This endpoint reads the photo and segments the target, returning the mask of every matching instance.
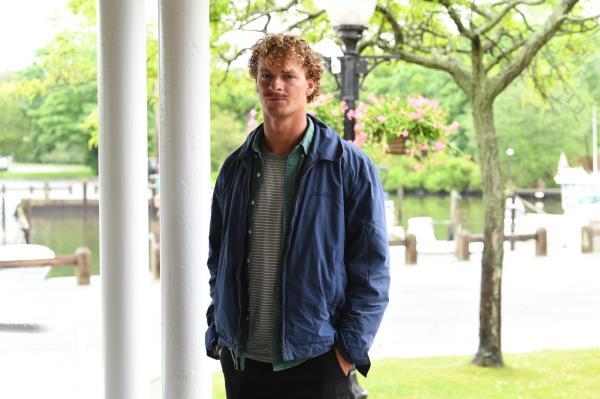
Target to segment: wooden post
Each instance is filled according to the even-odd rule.
[[[456,233],[455,243],[456,241],[456,256],[459,260],[464,261],[468,261],[470,257],[469,245],[470,239],[470,233],[466,230],[461,230]]]
[[[81,247],[76,250],[75,255],[77,259],[77,266],[75,270],[75,273],[78,285],[89,285],[90,281],[91,269],[91,253],[89,249],[85,247]]]
[[[150,266],[152,275],[155,280],[160,280],[160,246],[156,239],[155,235],[152,232],[150,235]]]
[[[589,253],[593,252],[593,231],[592,226],[588,225],[582,227],[581,232],[581,249],[582,253]]]
[[[31,229],[29,221],[25,212],[23,209],[22,205],[19,205],[16,210],[16,216],[18,220],[22,230],[26,245],[31,243]]]
[[[536,232],[536,256],[546,256],[547,254],[547,232],[545,228],[538,228]]]
[[[407,234],[404,241],[405,247],[405,264],[410,265],[417,264],[416,236],[412,234]]]

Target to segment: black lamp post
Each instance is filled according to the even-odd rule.
[[[324,57],[327,64],[337,83],[341,93],[341,98],[346,104],[347,108],[344,117],[344,140],[354,140],[355,119],[347,117],[348,112],[355,109],[362,83],[370,71],[382,62],[398,58],[394,56],[361,56],[357,50],[357,44],[360,40],[368,22],[374,13],[376,0],[327,0],[327,4],[324,6],[331,22],[343,43],[343,56],[341,60],[335,57]],[[340,81],[337,75],[341,75],[341,83]]]
[[[344,44],[343,52],[344,56],[341,65],[342,74],[341,75],[341,98],[346,104],[348,108],[346,112],[355,109],[357,100],[359,96],[359,76],[362,71],[359,65],[361,61],[360,56],[357,51],[357,43],[361,38],[366,26],[358,25],[340,25],[335,28]],[[344,117],[344,139],[349,140],[354,140],[354,133],[355,119]]]

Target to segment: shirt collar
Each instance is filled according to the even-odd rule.
[[[311,118],[307,118],[307,127],[304,135],[300,143],[296,146],[292,152],[297,151],[300,147],[303,151],[307,155],[314,136],[314,124]],[[263,139],[264,141],[264,129],[262,125],[261,125],[258,130],[252,143],[252,150],[256,153],[260,155],[264,148]]]

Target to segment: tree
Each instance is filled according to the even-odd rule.
[[[410,0],[403,2],[388,0],[379,2],[367,36],[358,47],[359,52],[396,54],[401,60],[448,73],[467,97],[472,110],[472,118],[483,185],[484,211],[484,249],[482,261],[479,344],[473,363],[482,366],[499,366],[503,364],[501,348],[501,290],[503,255],[504,191],[499,165],[499,155],[494,115],[494,102],[498,96],[528,69],[538,90],[543,94],[546,88],[545,77],[552,76],[562,79],[565,68],[551,57],[540,57],[540,51],[555,37],[564,39],[561,60],[584,50],[586,46],[577,46],[576,38],[598,30],[598,16],[583,17],[577,0]],[[269,1],[249,2],[243,6],[226,6],[220,1],[212,1],[221,4],[222,10],[236,16],[231,28],[268,32],[271,21],[280,22],[279,30],[298,32],[302,26],[313,37],[325,36],[325,15],[310,1],[292,0],[286,3]],[[230,63],[232,48],[223,48],[223,59]],[[227,31],[221,26],[220,33]]]

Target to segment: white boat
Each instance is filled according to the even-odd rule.
[[[560,157],[558,172],[554,179],[556,183],[561,185],[561,196],[562,206],[565,216],[569,216],[579,220],[584,224],[594,221],[600,221],[600,172],[587,173],[582,167],[570,167],[564,153],[562,153]]]

